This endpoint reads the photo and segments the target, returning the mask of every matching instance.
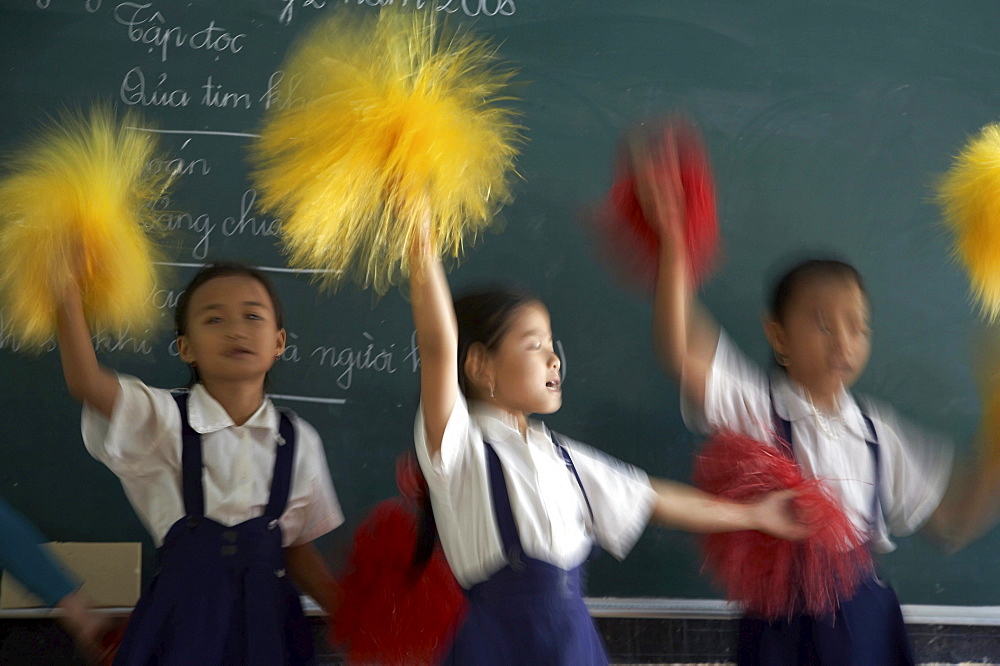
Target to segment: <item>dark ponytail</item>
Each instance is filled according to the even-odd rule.
[[[396,470],[396,482],[401,495],[414,504],[418,514],[416,539],[411,559],[410,578],[415,581],[421,575],[431,559],[438,542],[438,538],[428,485],[420,469],[414,453],[408,452],[397,457]]]

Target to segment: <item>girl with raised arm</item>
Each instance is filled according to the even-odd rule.
[[[582,568],[596,545],[620,559],[629,552],[650,519],[667,526],[701,533],[753,529],[786,538],[802,538],[806,530],[791,516],[789,493],[775,493],[753,504],[732,504],[676,482],[649,479],[643,471],[554,433],[530,415],[554,413],[562,404],[560,361],[554,350],[548,311],[538,299],[523,293],[500,290],[467,296],[453,302],[438,256],[426,241],[416,257],[411,282],[412,308],[421,358],[421,402],[414,429],[418,459],[429,486],[435,519],[447,559],[469,602],[469,612],[444,663],[465,664],[606,664],[606,654],[583,600]]]
[[[98,364],[77,288],[68,289],[59,310],[58,337],[65,378],[71,394],[84,403],[83,429],[86,448],[119,477],[128,497],[159,549],[159,571],[135,608],[115,662],[122,664],[313,664],[313,639],[292,580],[330,613],[336,608],[336,586],[312,541],[343,522],[319,436],[310,425],[288,411],[276,409],[265,393],[265,378],[286,345],[281,306],[271,282],[257,270],[237,264],[213,264],[200,270],[180,297],[175,318],[179,354],[195,377],[188,391],[173,393],[147,386],[138,379],[113,373]]]

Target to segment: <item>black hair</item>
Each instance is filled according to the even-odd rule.
[[[867,292],[861,274],[852,265],[837,259],[809,259],[798,263],[785,273],[776,283],[773,289],[768,307],[770,316],[777,322],[783,322],[787,307],[796,289],[808,281],[816,279],[825,280],[842,280],[855,282],[863,294],[867,297]]]
[[[199,270],[185,288],[178,299],[175,311],[175,335],[180,336],[186,334],[188,321],[188,312],[191,298],[198,288],[213,279],[234,276],[240,276],[249,277],[258,281],[265,289],[270,299],[275,316],[277,330],[283,329],[283,314],[280,300],[276,290],[267,276],[257,268],[239,262],[227,261],[221,261],[211,264],[207,264]],[[188,386],[192,386],[201,380],[196,366],[190,365],[192,376]]]
[[[414,581],[423,573],[430,561],[439,542],[439,538],[429,492],[428,490],[418,499],[418,519],[417,532],[409,570],[410,580]]]
[[[493,351],[499,346],[511,325],[513,317],[520,309],[529,304],[540,302],[537,296],[525,290],[501,287],[479,292],[466,294],[455,300],[454,304],[458,330],[458,380],[461,391],[468,399],[470,386],[465,373],[465,365],[469,350],[473,344],[480,343],[489,351]]]

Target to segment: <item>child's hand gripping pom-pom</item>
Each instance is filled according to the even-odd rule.
[[[981,403],[980,417],[976,439],[976,460],[978,465],[984,466],[985,476],[992,478],[1000,477],[1000,335],[995,324],[983,326],[974,339],[973,344],[972,366]]]
[[[497,210],[512,198],[513,165],[520,137],[505,91],[512,72],[499,68],[494,47],[470,34],[439,25],[438,13],[383,6],[376,20],[339,10],[295,47],[283,67],[281,94],[286,103],[273,107],[253,148],[254,178],[263,206],[281,215],[283,242],[290,266],[318,272],[322,287],[334,288],[347,276],[382,293],[409,275],[414,238],[423,222],[425,203],[431,211],[430,233],[441,256],[459,257],[464,246],[490,225]]]
[[[155,156],[155,135],[131,128],[142,124],[131,113],[119,121],[109,109],[96,107],[87,115],[67,112],[43,130],[33,141],[8,158],[9,171],[0,181],[0,300],[17,339],[25,349],[41,349],[56,331],[57,308],[67,288],[79,288],[91,330],[139,331],[152,326],[158,316],[151,297],[157,282],[156,249],[152,240],[162,230],[153,206],[163,195],[171,176],[146,167]]]
[[[971,290],[985,318],[994,322],[1000,315],[1000,123],[988,125],[967,143],[939,184],[938,201],[943,210],[945,221],[953,236],[952,253],[965,268],[969,276]]]
[[[707,441],[695,460],[694,483],[701,489],[733,501],[751,501],[771,491],[789,489],[795,492],[794,507],[799,520],[815,530],[803,541],[786,541],[759,532],[747,531],[714,534],[703,537],[704,567],[726,592],[728,600],[740,603],[753,615],[775,620],[803,611],[817,617],[835,612],[841,600],[850,598],[861,579],[872,571],[871,553],[865,545],[865,535],[856,528],[837,501],[818,479],[805,479],[795,461],[774,447],[734,433],[722,433]]]
[[[641,200],[639,178],[646,177],[654,181],[661,195],[671,199],[682,226],[684,247],[690,280],[695,287],[707,278],[717,260],[719,237],[713,176],[707,152],[694,125],[679,116],[657,123],[641,126],[629,133],[618,152],[613,184],[594,216],[602,247],[610,264],[630,282],[643,289],[651,288],[656,276],[661,240],[658,221],[648,219]]]
[[[342,599],[337,613],[331,620],[331,641],[345,650],[349,663],[364,664],[403,665],[433,664],[444,655],[464,614],[466,603],[463,594],[448,565],[440,546],[434,540],[418,544],[418,525],[423,511],[429,511],[428,489],[413,455],[400,456],[397,465],[397,482],[402,496],[379,503],[356,531],[346,574],[342,581]],[[418,552],[419,548],[427,548],[428,559],[423,563]]]

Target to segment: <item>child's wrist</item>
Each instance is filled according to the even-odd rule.
[[[764,529],[766,522],[762,513],[762,507],[763,501],[759,500],[744,505],[747,515],[748,529],[754,531],[765,532]]]

